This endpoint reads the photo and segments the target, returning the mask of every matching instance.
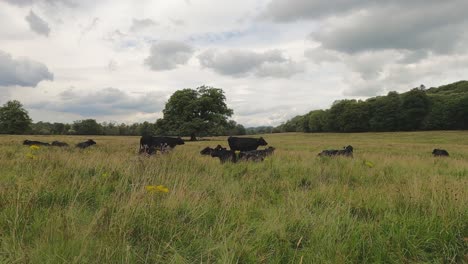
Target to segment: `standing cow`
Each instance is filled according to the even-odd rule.
[[[438,157],[449,156],[449,154],[446,150],[442,149],[434,149],[432,153],[434,157]]]
[[[174,137],[156,136],[142,136],[140,140],[140,148],[139,152],[142,153],[144,152],[148,154],[153,154],[157,149],[162,150],[166,148],[166,147],[175,148],[176,145],[181,145],[185,144],[183,140],[179,137],[175,138]]]
[[[232,136],[228,138],[228,142],[231,150],[235,151],[239,150],[240,151],[250,151],[255,150],[260,146],[265,146],[269,144],[261,137],[257,139],[258,138],[250,138],[232,137]]]

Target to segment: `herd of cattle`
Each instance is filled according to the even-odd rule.
[[[267,156],[272,155],[275,149],[274,147],[270,147],[258,150],[258,146],[265,146],[269,144],[261,137],[257,138],[231,137],[228,138],[229,150],[218,144],[215,148],[207,147],[200,151],[200,154],[220,158],[221,163],[243,161],[263,161]],[[139,153],[145,153],[149,155],[155,154],[158,150],[163,153],[170,149],[174,148],[178,145],[182,145],[186,143],[179,137],[143,136],[140,140],[140,148]],[[324,150],[317,155],[323,157],[343,156],[348,157],[353,157],[353,147],[349,145],[340,150]],[[448,151],[441,149],[434,149],[432,153],[435,156],[449,156]]]
[[[219,158],[221,163],[230,162],[235,163],[239,161],[262,161],[268,156],[272,155],[275,150],[274,146],[258,150],[258,146],[265,146],[269,144],[261,137],[257,138],[231,137],[228,138],[229,150],[218,144],[215,148],[207,147],[200,151],[200,155],[206,155]],[[151,136],[142,136],[140,140],[139,153],[141,154],[152,155],[157,153],[157,151],[164,153],[174,148],[178,145],[183,145],[186,143],[179,137]],[[353,147],[349,145],[341,150],[324,150],[317,155],[323,157],[327,156],[329,157],[338,156],[353,157]],[[69,146],[66,142],[54,141],[51,143],[47,143],[38,141],[24,140],[22,145],[29,145],[67,147]],[[95,140],[89,139],[87,141],[78,143],[75,146],[82,149],[89,147],[96,144]],[[441,149],[434,149],[432,153],[433,155],[438,157],[443,156],[449,156],[448,151]]]

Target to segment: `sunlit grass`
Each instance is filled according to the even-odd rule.
[[[188,142],[168,154],[146,157],[137,155],[139,137],[92,137],[98,144],[87,149],[43,147],[32,149],[21,144],[24,139],[46,141],[59,140],[73,145],[88,137],[55,136],[0,136],[0,263],[279,263],[422,263],[462,263],[467,261],[468,229],[468,132],[423,132],[417,133],[310,134],[276,134],[263,136],[276,150],[274,155],[261,163],[220,164],[219,160],[200,155],[199,151],[206,146],[227,145],[225,138],[214,138],[210,141]],[[354,158],[318,158],[317,154],[324,149],[338,149],[350,144],[355,148]],[[451,156],[447,158],[432,158],[431,151],[435,148],[447,149]]]

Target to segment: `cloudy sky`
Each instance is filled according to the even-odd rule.
[[[468,0],[390,0],[386,1],[366,0],[244,0],[229,1],[209,0],[137,0],[0,0],[0,105],[11,99],[18,99],[25,105],[34,121],[71,122],[78,119],[94,118],[100,121],[132,122],[153,121],[162,116],[161,112],[168,97],[176,90],[207,85],[224,89],[230,107],[234,109],[236,121],[247,126],[277,125],[291,117],[315,109],[328,108],[334,100],[346,98],[363,98],[384,94],[393,90],[402,92],[424,83],[428,88],[468,78],[468,34],[464,34],[468,26]]]

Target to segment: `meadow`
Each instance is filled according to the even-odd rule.
[[[218,159],[200,155],[199,151],[206,146],[227,145],[225,137],[211,138],[207,141],[189,142],[167,154],[148,157],[136,155],[140,137],[92,136],[98,144],[87,149],[42,147],[36,149],[21,145],[24,139],[47,141],[59,140],[74,144],[86,140],[89,136],[0,136],[0,263],[464,263],[468,262],[468,131],[445,132],[331,134],[271,134],[263,136],[277,151],[262,163],[245,162],[221,165]],[[351,144],[354,148],[354,158],[317,158],[322,149],[339,148]],[[447,158],[434,158],[431,154],[433,148],[447,149],[451,156]]]

